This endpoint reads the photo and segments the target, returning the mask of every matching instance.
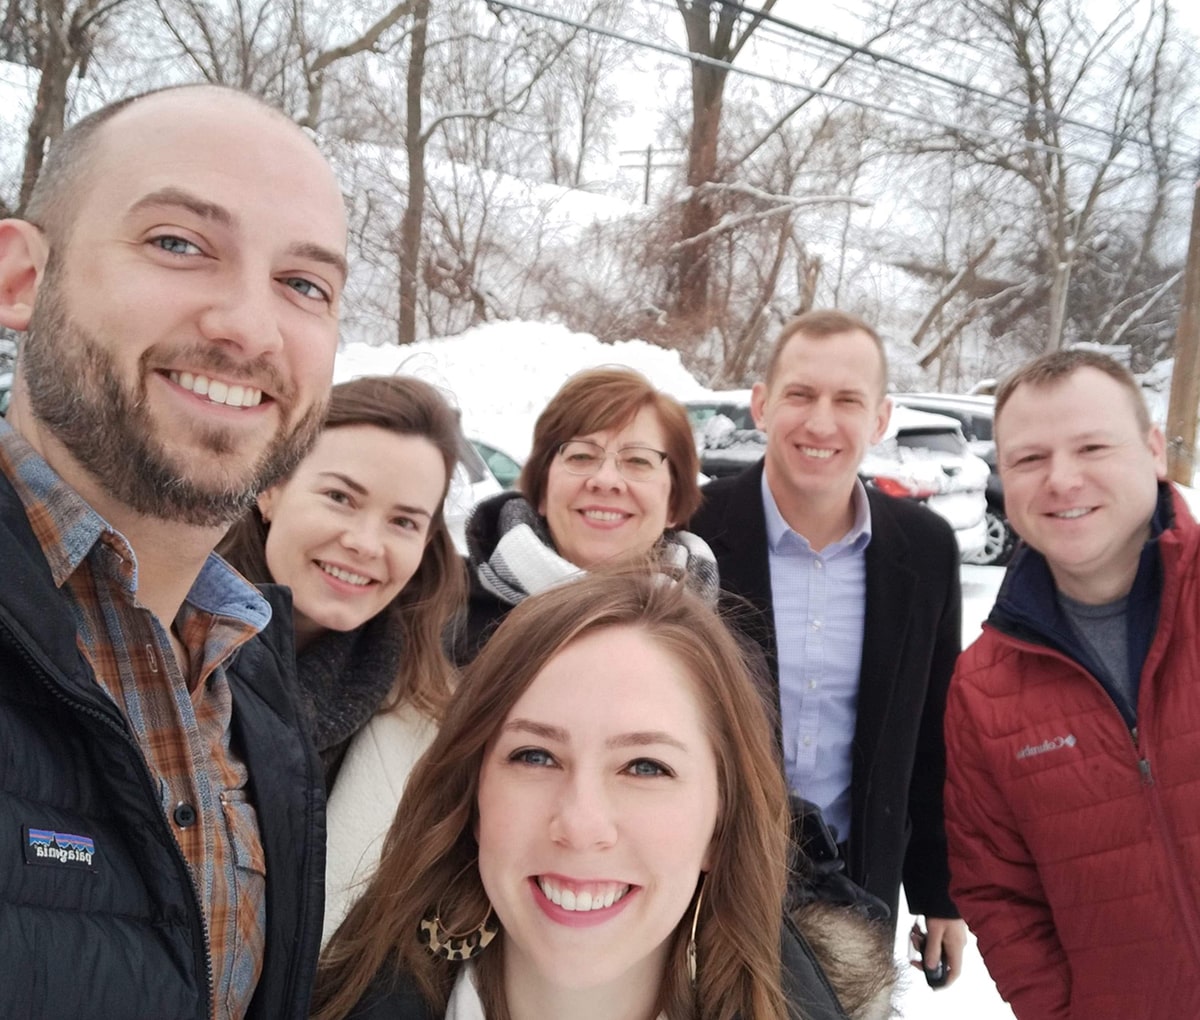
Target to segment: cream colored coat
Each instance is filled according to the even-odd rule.
[[[322,941],[324,947],[377,868],[385,836],[390,827],[412,767],[434,739],[437,727],[433,720],[406,703],[389,712],[378,714],[352,738],[327,804],[326,902]]]

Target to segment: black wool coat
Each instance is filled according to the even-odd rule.
[[[873,534],[866,551],[866,609],[856,728],[852,754],[851,829],[847,838],[847,873],[851,879],[889,905],[895,922],[901,879],[912,912],[950,919],[958,916],[949,895],[949,876],[942,804],[946,760],[942,724],[947,689],[961,645],[961,597],[957,541],[945,520],[916,502],[893,498],[867,487]],[[707,541],[717,558],[725,610],[731,623],[764,651],[774,687],[769,694],[779,713],[778,660],[762,489],[763,461],[735,476],[714,481],[703,487],[704,503],[687,527]]]

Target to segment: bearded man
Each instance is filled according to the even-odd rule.
[[[69,129],[53,146],[23,219],[0,220],[0,325],[23,332],[7,425],[0,423],[0,963],[0,1012],[13,1017],[305,1018],[321,929],[324,833],[319,768],[302,737],[289,687],[291,612],[276,596],[265,597],[211,553],[227,525],[302,457],[316,435],[329,390],[345,271],[346,226],[341,191],[318,149],[284,114],[236,90],[191,85],[112,103]]]

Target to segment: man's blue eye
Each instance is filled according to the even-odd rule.
[[[302,277],[292,277],[285,280],[286,285],[305,297],[313,298],[326,301],[330,300],[330,295],[322,288],[312,281]]]

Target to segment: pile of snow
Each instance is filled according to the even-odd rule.
[[[658,388],[681,400],[700,398],[709,393],[684,367],[678,353],[638,340],[606,343],[589,334],[574,333],[562,325],[532,322],[501,322],[486,324],[455,337],[419,342],[409,346],[348,344],[339,351],[335,365],[335,381],[344,381],[361,375],[403,373],[413,375],[441,388],[461,411],[465,433],[486,440],[521,460],[528,454],[533,422],[567,378],[582,369],[604,365],[622,365],[641,371]]]

